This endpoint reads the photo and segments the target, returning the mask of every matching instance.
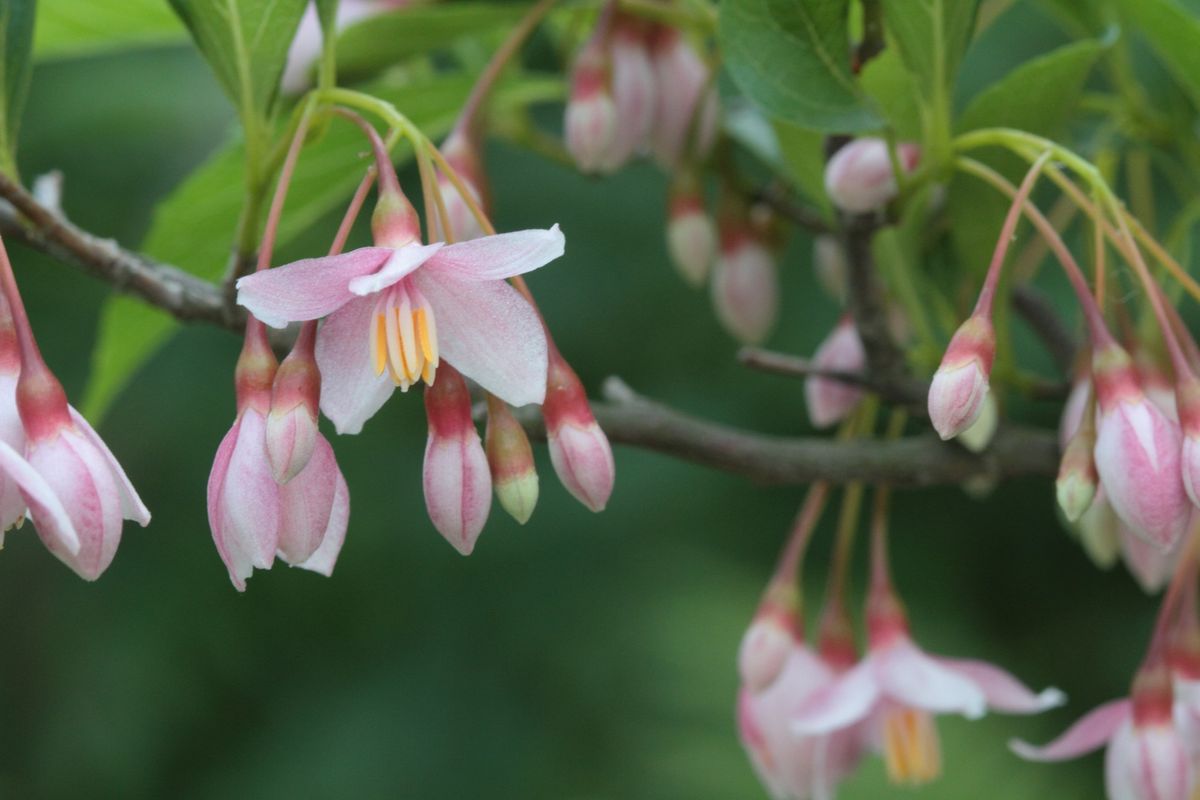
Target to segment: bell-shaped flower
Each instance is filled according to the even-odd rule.
[[[825,172],[825,188],[830,199],[837,208],[847,213],[864,213],[878,210],[895,198],[898,190],[896,177],[887,142],[881,138],[865,137],[853,140],[837,151],[827,164]],[[899,143],[896,148],[899,170],[904,173],[912,172],[920,161],[921,149],[914,143]]]
[[[656,97],[657,105],[653,133],[654,153],[663,167],[674,167],[690,150],[695,157],[704,157],[712,141],[717,105],[711,71],[697,50],[677,28],[660,24],[651,34],[651,56],[657,87]]]
[[[594,512],[602,511],[608,502],[615,480],[615,466],[610,442],[596,421],[579,377],[551,343],[545,401],[542,407],[552,465],[560,481],[574,497]]]
[[[1111,800],[1189,800],[1196,783],[1196,775],[1184,737],[1173,718],[1172,695],[1169,686],[1153,693],[1158,697],[1141,698],[1135,681],[1134,699],[1118,699],[1102,705],[1083,717],[1057,739],[1042,747],[1036,747],[1021,741],[1011,742],[1012,751],[1023,758],[1034,761],[1057,761],[1073,759],[1107,745],[1105,757],[1105,780],[1107,796]]]
[[[825,428],[838,422],[851,413],[861,400],[863,393],[860,387],[833,378],[820,375],[811,375],[805,379],[805,395],[809,418],[816,428]],[[812,366],[822,371],[858,373],[864,369],[866,361],[865,351],[852,318],[848,313],[842,317],[833,330],[819,346],[812,359]]]
[[[727,217],[721,221],[720,248],[711,285],[712,297],[718,320],[729,333],[745,345],[762,343],[774,326],[778,315],[780,294],[776,261],[769,248],[745,221]]]
[[[714,222],[706,210],[699,184],[695,176],[683,171],[672,184],[668,204],[667,245],[672,261],[681,275],[690,285],[698,287],[703,285],[707,279],[716,254],[717,244],[717,235]]]
[[[613,171],[624,162],[616,157],[618,137],[618,116],[610,81],[612,67],[610,54],[605,46],[603,35],[598,30],[578,54],[572,66],[569,97],[566,105],[564,127],[566,146],[579,169],[586,173],[604,173]]]
[[[485,448],[494,490],[501,505],[520,525],[529,520],[537,503],[539,492],[539,481],[528,436],[507,405],[493,396],[488,394],[487,401],[488,414],[485,435]]]
[[[935,429],[944,441],[960,434],[974,423],[983,409],[984,399],[989,389],[989,378],[995,352],[995,333],[990,319],[982,314],[975,314],[966,320],[955,333],[931,382],[928,398],[929,416]]]
[[[452,368],[446,368],[439,375],[439,380],[425,389],[425,401],[429,430],[424,460],[423,486],[427,510],[436,529],[463,555],[470,555],[487,519],[491,507],[492,483],[487,457],[472,418],[470,394],[461,376]]]
[[[753,692],[760,692],[774,683],[781,673],[794,647],[802,642],[801,624],[798,613],[798,590],[795,583],[773,580],[769,585],[750,625],[743,635],[738,652],[738,670],[742,685]]]
[[[563,254],[564,240],[558,227],[489,236],[455,244],[419,244],[414,212],[397,187],[380,198],[375,217],[375,246],[360,248],[344,254],[308,259],[241,278],[238,282],[238,301],[266,324],[281,328],[290,322],[328,317],[316,344],[316,360],[323,377],[321,408],[341,433],[357,433],[399,385],[403,391],[422,380],[432,384],[442,359],[495,395],[515,406],[543,402],[547,364],[546,338],[536,310],[504,279],[536,269]]]
[[[1180,456],[1182,443],[1180,428],[1146,397],[1140,387],[1127,354],[1114,342],[1095,350],[1093,358],[1098,407],[1095,465],[1106,494],[1116,513],[1131,531],[1164,550],[1173,546],[1183,535],[1193,508],[1186,493],[1181,474]]]
[[[314,359],[312,340],[315,336],[315,326],[307,325],[303,329],[299,340],[276,372],[271,393],[271,402],[265,425],[266,450],[275,480],[280,484],[287,483],[304,469],[311,459],[318,437],[318,409],[321,383],[319,371]]]

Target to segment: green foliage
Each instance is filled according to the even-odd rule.
[[[881,0],[887,27],[891,40],[922,91],[927,93],[948,92],[971,38],[978,4],[977,0]]]
[[[878,128],[882,121],[853,79],[850,70],[848,22],[848,0],[722,0],[719,23],[719,40],[728,71],[739,88],[772,116],[803,127],[826,132],[856,132]]]
[[[17,137],[30,79],[32,42],[36,5],[35,0],[0,0],[0,47],[3,51],[0,55],[0,67],[3,71],[0,80],[0,169],[9,174],[15,173],[14,160]]]
[[[37,59],[74,57],[139,47],[178,43],[186,40],[186,32],[179,20],[161,0],[40,0],[34,38],[34,52]]]
[[[1200,106],[1200,20],[1173,0],[1118,0],[1122,13],[1140,29],[1150,43],[1156,54],[1178,82],[1188,91],[1193,101]]]

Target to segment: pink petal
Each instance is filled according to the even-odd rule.
[[[569,422],[548,431],[548,446],[553,468],[563,484],[574,497],[594,512],[600,512],[605,508],[612,492],[615,480],[615,465],[611,447],[606,435],[593,419],[585,425],[579,425]]]
[[[36,528],[43,539],[52,539],[58,542],[60,548],[72,554],[79,553],[80,539],[70,518],[53,488],[24,458],[5,442],[0,441],[0,469],[15,482],[29,508]]]
[[[869,657],[826,686],[816,691],[800,704],[796,712],[792,714],[790,724],[793,734],[800,735],[824,734],[847,727],[867,717],[880,697],[881,688],[876,679],[875,665]]]
[[[229,570],[231,580],[240,591],[245,589],[245,581],[255,568],[269,569],[273,561],[278,546],[279,510],[278,485],[275,481],[265,451],[265,424],[259,412],[248,408],[222,443],[210,479],[209,490],[210,523],[218,552]],[[230,436],[235,438],[226,460],[225,452]]]
[[[543,402],[545,395],[548,361],[545,335],[538,314],[517,291],[502,281],[465,281],[441,272],[419,271],[412,278],[434,312],[442,356],[464,375],[476,381],[485,389],[514,406]]]
[[[280,506],[278,552],[281,558],[289,564],[299,564],[310,558],[320,545],[328,528],[340,473],[331,446],[323,436],[317,436],[312,455],[305,468],[291,480],[278,488]]]
[[[335,311],[353,298],[349,286],[351,281],[379,269],[395,252],[390,248],[366,247],[338,255],[303,260],[243,277],[237,281],[238,294],[237,301],[265,324],[278,328],[285,327],[288,322],[317,319]]]
[[[877,652],[876,673],[883,693],[901,704],[937,713],[959,713],[969,718],[983,717],[987,707],[984,691],[971,680],[941,665],[909,641],[900,641]]]
[[[370,340],[372,333],[374,301],[371,297],[350,301],[326,320],[318,333],[315,350],[316,360],[322,376],[320,408],[334,423],[339,434],[355,434],[360,432],[365,421],[375,414],[393,392],[395,384],[385,375],[377,374],[371,359]]]
[[[1036,694],[1005,670],[984,661],[940,658],[935,660],[953,671],[964,675],[978,686],[983,692],[990,708],[1007,713],[1035,713],[1063,704],[1066,699],[1064,694],[1056,688],[1050,688]]]
[[[320,545],[310,558],[296,566],[319,573],[327,577],[331,575],[345,539],[350,509],[348,487],[343,476],[339,471],[336,477],[336,485],[334,498],[328,525]]]
[[[425,269],[465,280],[500,280],[532,271],[563,255],[565,246],[564,237],[556,223],[550,230],[534,229],[487,236],[447,246],[428,261]]]
[[[437,242],[429,245],[411,243],[392,251],[388,259],[378,271],[352,279],[348,285],[350,292],[358,296],[364,296],[376,293],[393,285],[425,263],[445,246],[443,242]]]
[[[1010,741],[1010,748],[1019,756],[1030,761],[1058,761],[1072,759],[1098,749],[1109,740],[1120,725],[1131,718],[1132,704],[1126,697],[1101,705],[1080,719],[1057,739],[1042,747],[1037,747],[1018,740]]]
[[[1108,748],[1105,761],[1106,790],[1110,800],[1187,800],[1191,796],[1194,773],[1185,744],[1176,729],[1171,724],[1138,726],[1127,720],[1115,731]]]
[[[87,421],[73,406],[69,408],[72,419],[88,441],[104,456],[120,491],[122,512],[125,519],[133,520],[143,527],[147,526],[151,518],[150,512],[143,503],[121,466],[104,442]]]

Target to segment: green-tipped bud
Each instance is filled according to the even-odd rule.
[[[984,395],[978,416],[967,428],[957,435],[956,439],[971,452],[980,453],[990,445],[998,424],[998,410],[994,396],[990,392]]]
[[[1098,477],[1094,456],[1096,441],[1096,430],[1094,422],[1095,404],[1089,401],[1077,429],[1067,444],[1063,454],[1056,483],[1056,497],[1059,506],[1070,523],[1077,523],[1092,504],[1097,491]]]
[[[538,501],[539,485],[530,443],[523,428],[513,415],[507,404],[489,394],[487,399],[488,405],[488,417],[485,436],[485,447],[495,492],[502,507],[520,524],[524,524],[531,516]]]

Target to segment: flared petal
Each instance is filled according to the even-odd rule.
[[[972,681],[983,691],[989,708],[1008,713],[1035,713],[1064,704],[1066,697],[1058,688],[1048,688],[1036,694],[1008,672],[994,665],[978,660],[950,659],[935,659],[950,670],[965,676]]]
[[[142,527],[147,526],[152,516],[132,485],[120,464],[101,438],[82,415],[73,407],[68,406],[72,419],[83,435],[104,457],[120,491],[121,507],[124,518],[135,521]]]
[[[359,296],[364,296],[376,293],[393,285],[423,265],[444,247],[444,243],[437,242],[429,245],[411,243],[392,251],[388,259],[378,271],[352,279],[347,286],[352,294]]]
[[[424,269],[466,280],[500,280],[532,271],[563,255],[565,246],[564,237],[557,224],[548,229],[533,229],[482,237],[447,246],[429,260]]]
[[[334,498],[328,525],[320,545],[310,558],[295,566],[322,574],[327,577],[331,575],[345,540],[350,510],[349,491],[344,478],[339,470],[336,476],[336,484]]]
[[[0,441],[0,469],[15,482],[28,506],[36,528],[43,540],[51,539],[56,540],[64,551],[74,554],[80,550],[80,539],[69,516],[54,489],[24,458],[5,442]]]
[[[1123,698],[1101,705],[1080,719],[1058,738],[1044,746],[1038,747],[1019,740],[1010,741],[1010,749],[1023,759],[1034,761],[1057,761],[1073,759],[1097,749],[1109,741],[1119,726],[1131,718],[1132,704],[1128,698]]]
[[[1110,800],[1188,800],[1192,795],[1194,772],[1186,747],[1178,731],[1171,724],[1139,726],[1127,720],[1114,733],[1105,757],[1105,774],[1107,795]]]
[[[441,352],[445,359],[461,372],[501,399],[514,406],[542,402],[545,396],[547,369],[547,344],[543,328],[536,312],[516,290],[502,281],[468,281],[435,271],[418,271],[412,279],[433,310],[437,325]]]
[[[216,547],[229,572],[231,580],[239,591],[245,591],[245,582],[254,568],[269,569],[273,561],[278,546],[279,512],[279,487],[274,479],[265,450],[265,423],[261,415],[253,409],[247,409],[226,437],[218,451],[210,477],[209,492],[210,523]]]
[[[875,665],[869,656],[828,685],[817,690],[804,701],[791,716],[790,726],[793,734],[806,736],[827,733],[847,727],[867,717],[880,697],[881,689],[876,679]]]
[[[278,328],[285,327],[288,322],[317,319],[335,311],[354,297],[350,290],[351,281],[379,270],[395,252],[390,248],[364,247],[340,255],[300,260],[278,268],[257,272],[239,279],[237,302],[266,324]]]
[[[323,436],[318,436],[310,459],[304,469],[287,483],[279,487],[280,508],[278,554],[286,562],[293,565],[303,563],[315,553],[324,538],[330,519],[340,473],[331,446]]]
[[[941,665],[910,641],[901,641],[877,652],[876,673],[884,694],[903,705],[937,713],[959,713],[969,718],[977,718],[985,715],[987,704],[983,690],[968,678]]]
[[[318,334],[315,350],[315,357],[322,376],[320,407],[340,434],[355,434],[360,432],[365,421],[375,414],[393,392],[395,384],[385,375],[377,374],[371,357],[370,340],[374,303],[374,298],[356,298],[334,313],[325,321]]]

